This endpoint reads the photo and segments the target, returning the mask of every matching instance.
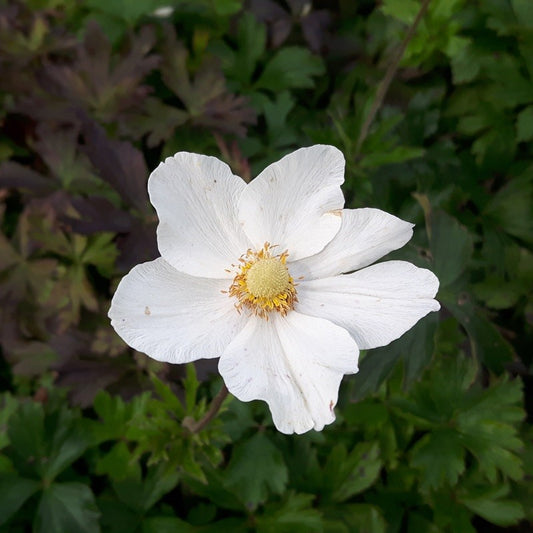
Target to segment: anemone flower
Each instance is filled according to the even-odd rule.
[[[387,261],[369,266],[389,252],[405,245],[411,237],[413,225],[376,208],[343,209],[344,156],[338,149],[324,144],[299,149],[269,166],[248,184],[233,174],[227,165],[214,157],[182,152],[164,160],[149,177],[148,191],[159,218],[157,237],[161,257],[133,268],[119,283],[109,313],[112,325],[127,344],[157,360],[172,363],[186,363],[201,358],[220,358],[218,368],[229,391],[241,401],[264,400],[269,406],[275,426],[283,433],[302,433],[311,429],[320,430],[335,419],[334,411],[343,374],[357,373],[359,351],[386,345],[410,329],[421,318],[440,307],[435,298],[439,283],[434,273],[403,261]]]

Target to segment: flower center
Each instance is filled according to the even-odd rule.
[[[272,298],[281,293],[289,286],[290,276],[286,265],[277,258],[269,258],[267,259],[260,259],[251,266],[246,275],[247,286],[250,293],[255,297]]]
[[[276,311],[284,316],[294,307],[294,303],[297,302],[295,285],[286,265],[288,255],[286,251],[278,255],[272,255],[270,243],[266,243],[261,250],[255,251],[249,250],[240,258],[237,273],[228,291],[230,296],[237,298],[238,302],[235,306],[239,312],[244,306],[262,318],[268,319],[270,312]]]

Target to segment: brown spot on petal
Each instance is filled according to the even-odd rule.
[[[328,212],[330,214],[341,217],[342,215],[342,209],[335,209],[337,210],[332,210]]]
[[[147,306],[146,306],[144,311],[145,315],[151,315],[151,312],[149,307]]]

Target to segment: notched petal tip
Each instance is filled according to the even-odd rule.
[[[293,311],[285,317],[275,317],[268,322],[252,317],[244,329],[225,350],[219,362],[219,370],[230,392],[243,401],[258,399],[265,401],[269,406],[275,426],[285,434],[304,433],[312,429],[319,431],[335,420],[334,407],[337,403],[338,391],[343,375],[357,370],[358,348],[348,332],[328,321],[307,316]]]

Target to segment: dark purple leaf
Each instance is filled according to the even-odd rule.
[[[331,15],[329,11],[325,10],[318,10],[310,13],[301,19],[302,30],[305,38],[311,50],[316,53],[324,52],[327,48],[330,40],[330,36],[328,30],[331,23]]]
[[[99,197],[91,197],[87,198],[79,197],[72,197],[70,201],[75,214],[64,212],[59,214],[59,219],[68,231],[72,231],[79,234],[89,235],[98,232],[110,232],[123,233],[128,232],[132,224],[132,216],[128,213],[117,208],[106,199]]]
[[[277,48],[282,45],[288,37],[291,31],[293,22],[291,16],[280,6],[272,0],[252,0],[250,3],[250,9],[260,21],[264,22],[267,25],[268,31],[269,42],[272,48]]]
[[[38,196],[49,194],[56,188],[53,180],[38,173],[32,170],[28,167],[12,161],[6,161],[0,164],[0,188],[15,188],[24,191],[30,191]]]
[[[69,396],[74,403],[86,407],[91,404],[96,394],[119,380],[131,370],[131,363],[128,365],[126,361],[107,359],[94,360],[73,359],[55,369],[59,372],[59,377],[56,385],[70,387],[70,392]]]
[[[85,150],[90,160],[102,179],[108,182],[122,197],[128,204],[136,208],[142,213],[147,213],[149,209],[148,196],[146,186],[148,175],[148,170],[142,152],[129,143],[108,138],[104,130],[92,120],[85,119],[82,126],[82,131],[85,141]]]
[[[154,215],[153,224],[148,224],[140,220],[136,220],[127,234],[118,236],[117,241],[117,246],[120,252],[120,255],[117,261],[117,266],[119,270],[126,272],[139,263],[153,260],[160,255],[157,247],[156,232],[156,220]]]
[[[34,117],[38,120],[50,120],[76,122],[78,111],[83,110],[105,123],[119,123],[125,113],[140,106],[150,91],[148,86],[142,84],[143,78],[158,65],[159,57],[150,53],[155,41],[155,36],[151,27],[144,27],[131,39],[129,48],[114,55],[108,39],[96,23],[91,21],[87,26],[84,41],[76,46],[74,58],[69,60],[50,57],[43,60],[36,79],[29,94],[24,94],[17,102],[16,109],[20,112]]]

